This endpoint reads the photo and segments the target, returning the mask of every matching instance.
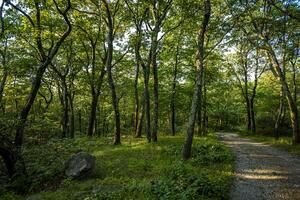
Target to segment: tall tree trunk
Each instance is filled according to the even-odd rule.
[[[96,113],[98,101],[98,98],[96,94],[94,94],[96,93],[92,94],[92,100],[90,113],[88,127],[88,131],[87,135],[89,136],[93,136],[95,133],[95,129]]]
[[[202,131],[202,135],[205,135],[207,132],[207,124],[208,126],[207,121],[207,100],[206,95],[207,97],[207,91],[205,77],[205,73],[204,71],[204,76],[203,80],[204,78],[203,85],[203,107],[202,105],[203,111],[202,126],[201,125]]]
[[[135,53],[136,61],[135,73],[134,86],[134,130],[136,134],[137,132],[139,120],[139,106],[140,108],[139,102],[139,98],[138,85],[139,71],[140,67],[139,60],[137,54],[138,53]],[[135,47],[135,51],[139,51],[138,47]]]
[[[147,141],[150,142],[151,142],[151,126],[150,109],[150,100],[149,83],[149,68],[146,66],[143,67],[144,83],[144,87],[145,99],[145,103],[146,125],[146,131]]]
[[[151,127],[150,108],[150,99],[149,84],[150,68],[151,52],[150,52],[147,63],[144,63],[140,54],[140,50],[141,46],[142,34],[140,30],[138,33],[138,38],[136,44],[136,54],[142,66],[143,71],[144,93],[145,108],[146,120],[146,133],[147,141],[150,142],[151,142]]]
[[[158,123],[158,108],[159,104],[158,95],[158,75],[157,62],[156,60],[158,43],[157,39],[159,30],[161,28],[158,26],[156,26],[154,31],[152,34],[152,44],[151,55],[152,55],[151,59],[153,74],[153,95],[154,99],[153,116],[153,123],[152,138],[153,142],[157,142]]]
[[[254,134],[255,134],[256,130],[255,116],[254,105],[254,99],[251,99],[250,102],[251,117],[251,133]]]
[[[286,98],[287,98],[287,100],[290,112],[290,117],[291,123],[293,130],[293,138],[292,140],[293,144],[297,144],[300,143],[300,136],[299,123],[298,114],[297,101],[296,103],[291,92],[288,85],[284,75],[280,67],[279,61],[278,61],[275,53],[271,48],[271,47],[268,42],[269,48],[270,46],[268,53],[269,51],[269,56],[272,63],[271,68],[273,68],[272,72],[273,72],[275,76],[279,78],[281,84]]]
[[[15,144],[17,147],[21,147],[23,143],[23,135],[25,127],[25,124],[30,110],[33,105],[35,99],[41,84],[42,78],[45,71],[50,62],[43,62],[39,68],[38,69],[35,77],[33,81],[31,91],[27,97],[26,103],[25,104],[20,113],[18,117],[18,123],[16,126]]]
[[[142,105],[140,113],[140,117],[138,118],[138,122],[137,129],[135,133],[135,137],[138,138],[140,138],[142,136],[142,132],[144,120],[145,110],[145,95],[143,95],[143,97],[141,105]]]
[[[175,106],[176,98],[176,93],[177,75],[178,70],[179,54],[179,44],[177,44],[175,57],[175,61],[173,75],[172,89],[171,102],[171,106],[170,104],[171,110],[171,123],[172,135],[175,136],[176,132],[176,104]]]
[[[190,158],[194,132],[194,128],[196,115],[198,102],[200,97],[200,101],[201,101],[201,97],[200,93],[202,85],[202,81],[204,65],[204,39],[206,30],[208,25],[211,12],[211,7],[210,0],[205,0],[204,5],[204,17],[198,35],[198,39],[197,60],[197,70],[196,83],[193,96],[191,108],[189,115],[189,119],[187,133],[186,138],[183,149],[183,159],[186,160]]]
[[[73,102],[74,104],[73,100],[74,102],[74,97],[71,96],[73,95],[69,95],[69,102],[71,114],[70,112],[71,115],[70,118],[71,116],[70,123],[70,128],[69,130],[70,138],[74,138],[75,134],[75,119],[74,110],[74,106]]]
[[[68,95],[68,91],[66,83],[65,76],[64,79],[62,81],[62,98],[63,110],[62,127],[62,138],[64,138],[68,136],[69,134],[69,106]]]
[[[245,96],[246,105],[247,117],[247,130],[250,131],[251,131],[251,111],[250,100],[248,96]]]
[[[79,110],[78,115],[78,124],[79,132],[82,133],[82,117],[81,110]]]
[[[58,9],[58,4],[55,2],[56,7],[59,11],[59,13],[63,18],[67,25],[67,29],[63,34],[51,48],[46,55],[45,50],[43,47],[41,35],[42,29],[41,31],[40,16],[40,9],[38,1],[35,5],[37,13],[36,18],[37,18],[36,23],[36,27],[33,25],[36,35],[35,39],[37,44],[38,50],[42,58],[40,63],[38,67],[32,82],[31,90],[27,97],[26,102],[18,116],[18,122],[16,126],[16,132],[14,142],[14,147],[17,149],[15,154],[13,153],[17,161],[13,163],[15,170],[14,177],[22,177],[20,176],[27,177],[25,164],[22,158],[21,149],[23,142],[25,125],[30,111],[33,105],[41,84],[42,79],[45,72],[47,68],[58,51],[61,45],[71,32],[72,28],[71,24],[68,18],[68,12],[71,8],[71,4],[70,0],[67,0],[66,4],[67,4],[64,10]],[[15,8],[11,2],[7,1],[6,3],[11,6]],[[32,18],[28,17],[32,22]]]
[[[6,68],[4,63],[3,62],[3,67],[4,67],[2,76],[1,80],[0,89],[0,109],[4,111],[3,95],[4,91],[4,87],[5,87],[8,75],[9,74],[8,71],[7,66]]]
[[[112,74],[112,70],[113,50],[114,30],[113,17],[110,10],[109,6],[106,0],[102,0],[102,1],[105,5],[105,7],[107,18],[108,31],[107,44],[107,53],[106,64],[108,77],[109,87],[110,85],[112,99],[114,112],[115,114],[115,133],[114,144],[117,145],[121,143],[121,133],[120,122],[119,101],[116,92],[115,85]]]
[[[88,126],[88,130],[87,134],[88,136],[92,136],[94,135],[96,130],[95,129],[96,120],[97,116],[96,117],[97,111],[97,107],[102,86],[104,78],[104,77],[106,73],[105,67],[104,66],[101,70],[99,77],[98,76],[96,87],[94,86],[96,85],[91,85],[92,102],[91,103],[90,113]],[[95,56],[93,56],[93,59],[95,59]]]

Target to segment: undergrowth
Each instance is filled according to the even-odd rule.
[[[29,193],[25,196],[16,196],[15,194],[1,191],[0,199],[40,199],[50,200],[81,199],[88,200],[117,199],[227,199],[232,179],[233,159],[231,152],[212,135],[204,137],[195,138],[193,145],[193,154],[191,159],[187,161],[182,161],[181,154],[184,138],[180,136],[172,137],[160,137],[158,143],[154,144],[149,144],[143,139],[123,138],[121,146],[112,146],[110,139],[96,138],[82,138],[58,140],[52,140],[44,145],[35,146],[25,149],[24,155],[31,183],[29,189]],[[73,180],[64,176],[63,171],[64,161],[71,155],[81,150],[92,153],[96,158],[96,168],[93,174],[86,178],[81,180]]]

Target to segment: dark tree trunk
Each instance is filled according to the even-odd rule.
[[[175,58],[175,62],[173,76],[172,88],[171,103],[170,108],[171,106],[171,123],[172,135],[175,136],[176,132],[176,103],[175,105],[176,99],[176,93],[177,75],[178,70],[179,54],[179,44],[177,44]]]
[[[254,134],[255,134],[256,130],[255,116],[254,105],[254,101],[252,98],[250,102],[251,117],[251,133]]]
[[[95,128],[96,114],[98,99],[97,95],[95,94],[93,94],[92,97],[92,101],[90,113],[88,128],[88,134],[86,135],[90,136],[93,136],[95,133]]]
[[[26,103],[25,104],[20,113],[18,117],[18,123],[16,126],[15,144],[17,147],[21,147],[23,143],[23,135],[25,127],[25,124],[30,110],[33,105],[35,99],[41,84],[42,78],[45,71],[47,67],[50,63],[49,61],[42,63],[41,65],[38,69],[35,77],[33,81],[31,91],[27,97]]]
[[[137,132],[139,120],[139,99],[138,86],[139,70],[140,66],[138,56],[137,58],[137,53],[135,53],[136,57],[136,66],[135,71],[134,88],[134,130],[136,134]],[[135,49],[135,51],[139,50],[140,49]],[[135,48],[137,48],[136,46]]]
[[[203,85],[203,107],[202,105],[203,111],[202,123],[201,127],[202,131],[202,135],[205,135],[207,132],[207,124],[208,126],[207,119],[207,98],[206,100],[207,91],[205,77],[205,73],[204,71],[204,76],[203,80],[204,78]]]
[[[145,110],[145,95],[143,95],[142,104],[142,105],[140,113],[140,117],[138,119],[138,124],[137,129],[135,133],[135,137],[138,138],[140,138],[142,136],[142,132],[144,120]]]
[[[293,144],[297,144],[300,143],[300,137],[299,122],[298,113],[297,102],[295,102],[295,101],[287,83],[285,76],[280,67],[279,61],[278,61],[275,53],[270,47],[269,53],[270,59],[272,63],[271,68],[273,69],[272,71],[276,77],[278,77],[282,86],[284,94],[287,100],[290,112],[290,117],[291,123],[293,130],[293,138],[292,140]],[[270,46],[268,43],[267,44]]]
[[[250,98],[249,100],[248,96],[245,97],[246,103],[247,118],[247,130],[250,131],[251,131],[251,113]]]
[[[62,98],[63,110],[62,127],[62,138],[69,136],[69,106],[68,95],[68,91],[66,83],[65,76],[64,79],[62,81]]]
[[[74,99],[70,94],[69,98],[70,104],[69,102],[71,114],[70,125],[69,134],[70,132],[70,138],[74,138],[75,134],[75,121],[74,108],[73,101]]]
[[[191,108],[189,115],[189,119],[187,133],[186,138],[183,149],[183,159],[186,160],[190,158],[191,157],[192,141],[193,143],[194,128],[197,109],[198,102],[200,97],[200,102],[201,100],[201,96],[200,94],[201,90],[204,65],[204,40],[205,34],[209,20],[211,11],[211,7],[210,0],[205,0],[205,11],[203,21],[198,34],[198,38],[197,59],[197,70],[196,83],[193,96]]]
[[[78,115],[78,124],[79,132],[82,133],[82,117],[81,110],[79,110]]]
[[[153,72],[153,95],[154,99],[153,116],[153,125],[152,138],[153,142],[157,142],[158,123],[158,107],[159,103],[158,96],[158,74],[157,63],[156,59],[158,42],[157,39],[158,33],[160,28],[159,27],[155,27],[155,29],[152,35],[152,45],[151,56],[152,54],[151,60]]]
[[[116,91],[115,86],[115,85],[112,74],[112,70],[113,50],[114,30],[113,17],[111,14],[111,11],[108,4],[106,0],[102,0],[102,1],[105,5],[105,7],[107,18],[108,31],[107,44],[107,53],[106,64],[108,77],[109,87],[110,85],[112,99],[113,107],[115,115],[115,132],[114,145],[117,145],[121,143],[121,134],[120,121],[119,102]]]
[[[3,110],[4,110],[3,95],[4,91],[4,87],[5,87],[8,75],[8,70],[5,66],[3,63],[3,67],[4,66],[1,82],[0,87],[0,109]]]
[[[140,53],[141,41],[142,37],[142,33],[140,32],[138,32],[138,39],[136,43],[136,54],[142,66],[143,71],[144,87],[144,91],[145,111],[143,111],[146,115],[146,133],[147,141],[150,142],[151,142],[151,127],[150,108],[150,101],[149,82],[150,69],[150,65],[151,51],[150,53],[147,64],[144,63],[141,57]]]
[[[201,86],[199,94],[201,97],[198,97],[197,113],[197,135],[199,135],[200,137],[201,133],[201,129],[202,131],[201,127],[202,111],[202,102],[199,102],[203,100],[201,99],[202,95],[201,93],[202,89],[202,86]]]
[[[15,165],[16,160],[15,157],[15,152],[14,154],[11,150],[4,148],[0,147],[0,154],[2,157],[8,173],[9,177],[12,177],[15,173],[16,172]]]
[[[91,108],[90,113],[88,126],[88,130],[87,134],[88,136],[92,136],[94,135],[96,130],[95,128],[97,113],[97,107],[99,99],[101,89],[102,89],[103,80],[106,73],[106,71],[104,67],[103,67],[97,80],[97,82],[96,89],[94,85],[91,85],[92,97]],[[94,59],[95,59],[94,55],[93,58]]]
[[[69,0],[65,3],[67,4],[64,10],[59,9],[59,13],[63,18],[67,25],[67,29],[54,45],[50,49],[46,54],[44,47],[43,49],[41,34],[42,30],[41,31],[40,10],[39,3],[36,2],[35,5],[37,12],[36,19],[37,17],[36,23],[36,27],[37,28],[33,27],[37,36],[35,38],[37,43],[37,47],[39,52],[41,56],[41,61],[32,82],[31,90],[27,97],[25,104],[20,112],[18,117],[18,121],[16,127],[16,132],[14,142],[14,146],[16,149],[16,153],[13,153],[16,161],[11,163],[15,166],[14,167],[15,171],[14,176],[15,177],[27,176],[26,171],[25,164],[22,158],[21,153],[21,148],[23,143],[24,131],[27,119],[30,111],[33,105],[41,84],[42,79],[45,72],[47,68],[50,64],[52,60],[57,53],[60,47],[64,41],[68,36],[71,33],[72,27],[67,15],[71,7],[71,2]],[[12,6],[13,4],[9,1],[7,1],[7,4]],[[55,3],[57,8],[59,7],[55,1]],[[32,18],[28,17],[32,23]]]

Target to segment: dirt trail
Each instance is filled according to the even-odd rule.
[[[274,148],[269,145],[264,144],[247,139],[240,138],[237,134],[229,133],[217,133],[220,139],[232,149],[236,158],[235,177],[230,196],[232,200],[275,200],[279,199],[290,200],[300,200],[300,158],[292,155],[284,151]]]

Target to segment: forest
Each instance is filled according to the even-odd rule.
[[[232,196],[232,186],[235,182],[238,156],[229,140],[256,141],[290,153],[296,157],[292,164],[300,168],[300,120],[298,110],[300,77],[300,3],[296,0],[99,0],[0,0],[0,189],[0,199],[145,199],[243,199]],[[300,194],[300,170],[291,172],[297,180],[294,184],[299,186],[294,195]]]

